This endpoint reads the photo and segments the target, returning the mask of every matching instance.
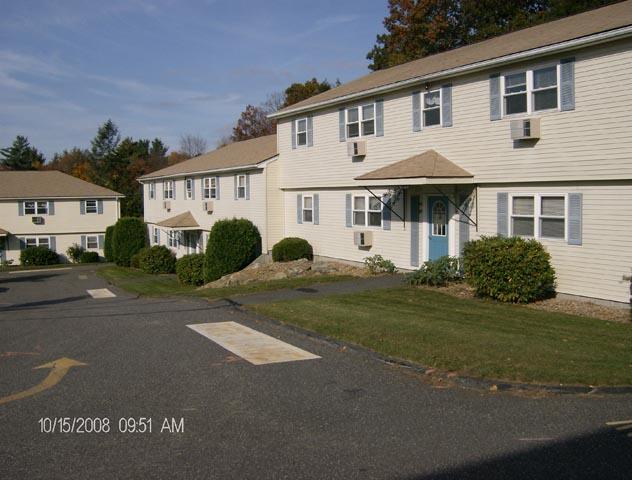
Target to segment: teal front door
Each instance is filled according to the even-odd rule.
[[[443,256],[448,255],[448,203],[446,197],[429,197],[428,213],[429,217],[429,260],[435,260]]]

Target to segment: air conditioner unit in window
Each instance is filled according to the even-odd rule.
[[[212,214],[213,212],[214,206],[213,201],[207,201],[203,202],[203,210],[209,214]]]
[[[348,156],[353,157],[362,156],[366,156],[366,141],[354,141],[347,143],[348,152]]]
[[[368,231],[355,231],[354,234],[354,244],[359,247],[368,247],[372,246],[372,232]]]
[[[38,225],[43,225],[44,223],[44,218],[39,216],[36,216],[32,217],[32,223]]]
[[[540,118],[531,118],[529,119],[511,120],[510,124],[511,136],[511,140],[519,140],[540,139]]]
[[[164,201],[163,202],[163,207],[164,209],[169,211],[171,208],[171,202],[166,200]]]

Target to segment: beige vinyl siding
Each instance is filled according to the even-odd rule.
[[[352,162],[348,156],[346,143],[338,141],[338,107],[314,113],[314,147],[292,150],[289,118],[282,120],[278,127],[278,149],[283,162],[282,184],[283,188],[306,188],[348,186],[356,184],[354,177],[430,149],[434,149],[475,176],[475,181],[482,183],[516,181],[624,179],[632,176],[632,88],[632,39],[553,57],[553,63],[569,56],[575,56],[575,110],[567,112],[548,112],[531,114],[542,118],[542,138],[533,145],[515,147],[510,138],[509,117],[495,122],[489,119],[489,75],[499,69],[453,79],[453,127],[426,127],[420,132],[412,132],[411,89],[384,96],[384,137],[366,137],[368,153],[362,162]],[[534,67],[548,64],[547,60],[538,60],[521,66]],[[520,69],[519,64],[507,70]],[[432,89],[445,82],[437,82]]]
[[[60,255],[60,259],[63,263],[69,261],[66,255],[67,249],[74,244],[81,245],[81,235],[94,236],[104,235],[105,231],[99,232],[91,232],[64,234],[59,234],[55,233],[45,234],[41,233],[20,235],[16,236],[12,235],[8,237],[8,247],[5,253],[6,260],[13,260],[13,265],[20,265],[20,251],[19,237],[55,237],[55,251]],[[97,252],[102,258],[104,254],[103,249],[88,249],[88,250]]]
[[[573,192],[583,193],[583,226],[581,246],[569,245],[563,240],[538,239],[552,256],[552,262],[557,274],[558,292],[629,303],[630,293],[630,282],[622,278],[632,273],[632,212],[629,207],[632,203],[632,182],[609,182],[573,185],[568,183],[550,184],[537,184],[498,186],[489,185],[481,186],[478,191],[479,205],[479,232],[471,231],[471,237],[483,235],[494,235],[496,231],[496,192],[507,192],[511,194],[565,194]]]
[[[270,251],[276,242],[284,238],[284,196],[280,186],[281,179],[280,177],[281,163],[278,159],[269,163],[266,168],[266,187],[267,209],[266,213],[267,219],[267,250]]]

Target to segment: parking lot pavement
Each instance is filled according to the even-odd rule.
[[[0,477],[5,478],[291,478],[409,478],[628,478],[632,467],[632,439],[621,423],[632,419],[631,396],[582,397],[578,396],[527,397],[430,386],[410,371],[381,363],[363,352],[338,347],[225,304],[183,299],[137,299],[105,284],[90,268],[0,276]],[[321,358],[256,365],[187,326],[231,321]],[[110,289],[116,297],[92,298],[86,290]]]

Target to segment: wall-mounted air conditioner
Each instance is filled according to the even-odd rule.
[[[163,201],[163,208],[168,211],[170,211],[171,207],[171,202],[167,200]]]
[[[372,246],[372,232],[368,231],[355,231],[354,234],[354,244],[359,247],[368,247]]]
[[[39,216],[36,216],[32,217],[32,223],[36,225],[43,225],[44,223],[44,218]]]
[[[203,210],[209,214],[212,214],[213,212],[214,206],[213,201],[207,201],[203,202]]]
[[[362,156],[366,156],[367,149],[365,141],[355,141],[347,143],[348,152],[348,156],[353,157]]]
[[[510,124],[511,136],[511,140],[521,140],[540,139],[540,118],[531,118],[529,119],[511,120]]]

